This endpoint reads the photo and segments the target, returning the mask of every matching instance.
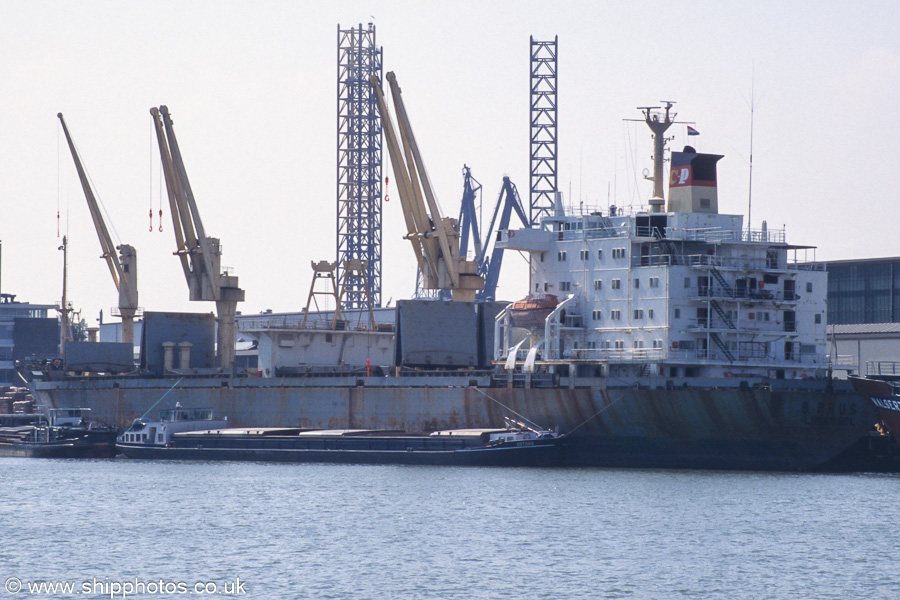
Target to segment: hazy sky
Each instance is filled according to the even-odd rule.
[[[622,120],[641,117],[635,107],[674,99],[679,120],[694,121],[701,136],[690,141],[700,151],[726,155],[719,165],[719,211],[747,215],[751,97],[755,108],[752,224],[786,229],[791,243],[816,245],[819,260],[900,255],[896,231],[898,137],[892,119],[900,93],[900,2],[438,2],[114,1],[51,2],[6,0],[0,4],[0,239],[2,243],[2,290],[36,303],[54,303],[61,295],[62,259],[56,229],[69,235],[69,297],[90,324],[118,303],[56,115],[62,111],[104,207],[117,243],[130,243],[138,250],[140,305],[147,310],[214,311],[213,303],[191,303],[178,260],[164,191],[160,189],[158,155],[148,108],[167,103],[207,233],[223,240],[223,265],[232,267],[247,295],[242,312],[299,310],[305,303],[311,276],[310,261],[335,258],[337,28],[374,22],[386,69],[396,71],[413,126],[446,215],[457,215],[465,163],[484,187],[487,215],[507,174],[528,202],[529,36],[559,39],[559,181],[568,202],[593,206],[645,204],[652,188],[640,175],[650,164],[650,135],[645,126]],[[394,185],[384,209],[384,300],[410,297],[414,283],[414,256],[402,237],[403,221]],[[527,293],[522,258],[507,256],[500,295],[511,300]],[[683,126],[672,127],[676,149],[685,143]],[[161,234],[157,214],[162,201],[165,214]]]

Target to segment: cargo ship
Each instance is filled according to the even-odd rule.
[[[238,317],[237,332],[258,342],[259,370],[241,374],[216,367],[214,316],[144,312],[140,368],[134,373],[128,346],[116,361],[95,345],[59,372],[36,372],[30,385],[41,403],[60,407],[91,406],[94,415],[125,427],[166,396],[167,405],[210,406],[234,427],[293,427],[305,429],[434,431],[501,428],[505,418],[521,419],[567,436],[566,464],[625,467],[784,470],[821,469],[865,437],[876,422],[871,408],[846,382],[832,379],[826,344],[826,273],[811,247],[787,243],[784,230],[748,227],[741,215],[719,213],[715,165],[723,156],[700,153],[690,146],[671,154],[669,177],[663,175],[664,131],[675,119],[670,106],[641,110],[656,139],[654,193],[646,209],[567,210],[559,198],[537,226],[500,231],[497,246],[526,254],[532,271],[525,298],[517,303],[409,300],[359,319],[347,314],[317,320],[313,314]],[[525,320],[520,310],[534,308]]]

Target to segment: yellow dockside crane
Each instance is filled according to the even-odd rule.
[[[395,74],[389,71],[386,76],[389,83],[400,133],[399,140],[386,105],[383,89],[376,75],[370,78],[384,125],[383,130],[386,137],[393,170],[398,183],[398,190],[408,232],[405,237],[411,241],[423,278],[423,289],[451,290],[453,301],[474,302],[476,293],[484,288],[484,278],[477,273],[477,264],[459,253],[460,237],[457,220],[442,215],[409,121]]]
[[[119,295],[118,309],[122,322],[122,342],[134,344],[134,319],[138,309],[137,268],[136,252],[133,246],[125,244],[114,245],[91,186],[62,114],[58,114],[83,189],[90,213],[99,239],[102,251],[101,257],[106,261]]]
[[[176,240],[175,255],[179,257],[189,289],[190,301],[215,301],[217,314],[217,362],[220,369],[229,370],[233,367],[235,358],[235,320],[237,303],[244,300],[245,293],[238,285],[238,277],[221,271],[221,252],[219,239],[207,236],[193,195],[172,125],[172,120],[165,105],[150,109],[156,131]]]

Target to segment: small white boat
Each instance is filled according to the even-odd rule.
[[[141,418],[135,420],[117,439],[117,449],[128,458],[131,449],[163,448],[170,444],[175,433],[179,433],[215,429],[222,429],[227,427],[227,418],[215,419],[211,408],[184,408],[179,404],[173,409],[160,411],[159,418],[156,422]]]

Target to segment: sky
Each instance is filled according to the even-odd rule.
[[[651,137],[636,108],[672,99],[679,120],[692,122],[701,135],[689,140],[699,151],[726,155],[719,163],[719,212],[746,216],[750,200],[753,227],[786,228],[788,242],[817,246],[816,260],[900,256],[900,244],[892,225],[896,214],[898,137],[890,123],[900,91],[900,2],[576,2],[495,1],[467,2],[156,1],[152,2],[6,0],[0,4],[0,290],[32,303],[54,304],[62,294],[61,235],[68,235],[68,298],[90,326],[118,302],[56,114],[62,112],[105,212],[115,241],[137,248],[140,306],[149,311],[214,312],[213,303],[192,303],[178,262],[149,108],[167,104],[206,232],[222,241],[222,266],[230,266],[247,295],[241,313],[299,311],[307,302],[313,262],[336,257],[337,29],[374,23],[386,71],[396,72],[414,131],[445,215],[457,216],[465,163],[483,186],[486,220],[508,175],[527,204],[529,181],[529,39],[558,39],[558,186],[573,207],[640,206],[653,190],[641,173],[651,167]],[[383,205],[383,303],[412,296],[416,261],[404,234],[398,200]],[[525,258],[511,253],[505,259],[498,296],[511,301],[528,293]],[[682,125],[670,129],[675,150],[688,142]],[[753,173],[750,199],[751,107]],[[397,199],[393,183],[385,191]]]

